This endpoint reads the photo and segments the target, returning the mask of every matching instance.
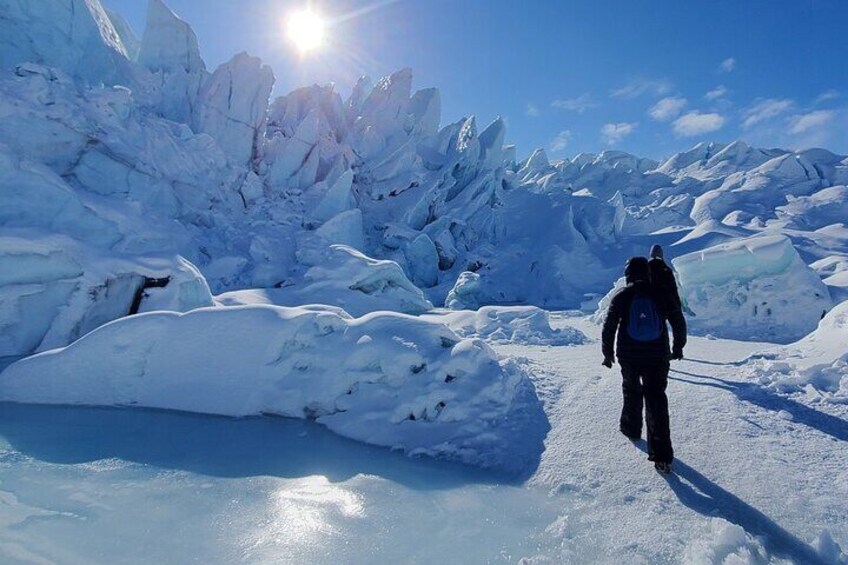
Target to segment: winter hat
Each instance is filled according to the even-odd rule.
[[[653,258],[658,258],[663,259],[663,250],[661,246],[656,244],[651,247],[650,253],[650,257]]]
[[[648,260],[644,257],[631,257],[626,264],[624,273],[628,283],[638,281],[645,281],[649,280],[649,271]]]

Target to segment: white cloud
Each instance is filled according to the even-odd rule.
[[[840,93],[835,89],[830,89],[823,92],[815,99],[814,104],[818,104],[824,102],[835,99],[840,97]]]
[[[676,119],[673,123],[673,130],[678,136],[689,137],[696,136],[715,131],[723,127],[726,120],[723,116],[717,113],[701,113],[698,111],[691,111]]]
[[[612,145],[621,141],[635,130],[638,124],[639,123],[608,123],[601,127],[601,136],[605,143]]]
[[[742,124],[744,128],[749,128],[759,123],[773,118],[782,114],[791,109],[794,103],[791,99],[763,99],[756,102],[743,112],[744,119]]]
[[[572,134],[570,130],[564,130],[559,133],[552,141],[550,145],[551,152],[558,152],[564,150],[568,145],[572,138]]]
[[[538,107],[532,103],[528,103],[525,111],[525,115],[529,117],[538,117],[540,114]]]
[[[736,61],[734,57],[729,57],[721,62],[719,67],[720,71],[729,73],[734,70],[736,65]]]
[[[644,94],[650,94],[660,96],[667,94],[672,89],[672,84],[667,79],[636,79],[622,87],[611,91],[610,96],[616,98],[635,98]]]
[[[826,110],[819,110],[810,112],[806,114],[795,116],[790,123],[790,132],[794,134],[802,134],[809,130],[818,128],[827,124],[835,118],[837,112]]]
[[[590,93],[585,93],[575,98],[567,99],[558,99],[551,102],[551,106],[557,108],[576,112],[581,115],[585,110],[601,105],[593,100]]]
[[[687,103],[686,98],[680,97],[667,97],[656,103],[649,111],[650,116],[657,121],[668,121],[679,115]]]
[[[713,101],[723,97],[727,94],[728,90],[725,86],[719,84],[719,86],[708,92],[704,95],[704,98],[709,101]]]

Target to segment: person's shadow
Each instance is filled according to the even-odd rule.
[[[690,378],[683,378],[670,375],[670,380],[696,385],[722,389],[733,393],[741,400],[772,411],[784,411],[790,414],[794,421],[815,429],[841,441],[848,441],[848,421],[832,415],[816,410],[789,398],[770,391],[757,383],[727,380],[712,376],[698,374],[672,368],[672,372]]]
[[[776,556],[790,559],[796,563],[825,565],[825,562],[811,546],[783,528],[762,512],[707,478],[699,472],[679,459],[675,459],[672,473],[663,476],[681,503],[702,515],[721,518],[738,525],[751,534],[760,537],[766,549]],[[647,452],[645,441],[641,441],[637,445],[642,451]]]

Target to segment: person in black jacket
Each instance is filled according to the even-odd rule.
[[[680,298],[676,280],[673,272],[664,259],[663,248],[659,245],[653,245],[650,251],[650,258],[648,262],[650,278],[651,282],[657,286],[673,300],[678,308],[682,308],[682,302]]]
[[[620,431],[634,441],[641,438],[643,399],[647,428],[648,457],[659,471],[667,473],[673,460],[673,450],[670,436],[668,405],[666,393],[670,359],[682,359],[686,338],[686,323],[679,306],[668,293],[650,281],[648,261],[643,257],[632,257],[627,263],[625,270],[627,285],[612,297],[602,331],[603,365],[611,369],[616,354],[621,367],[623,382],[622,386],[624,402],[620,419]],[[669,347],[667,323],[671,324],[673,336],[673,347]]]

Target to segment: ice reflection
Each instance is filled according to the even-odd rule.
[[[259,526],[258,531],[250,538],[247,557],[256,557],[254,551],[263,553],[273,548],[314,548],[319,544],[325,544],[328,536],[341,537],[351,525],[350,521],[366,517],[364,501],[361,495],[338,483],[332,484],[325,476],[315,475],[302,478],[276,481],[276,489],[269,500],[267,517]]]

